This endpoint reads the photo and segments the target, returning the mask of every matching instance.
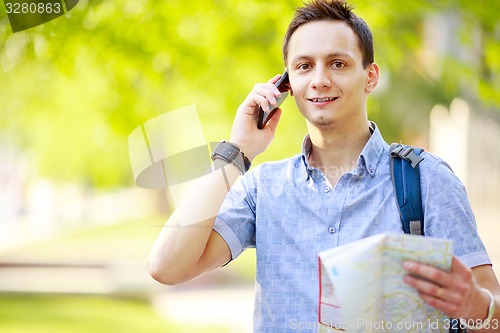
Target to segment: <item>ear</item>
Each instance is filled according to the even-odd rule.
[[[374,90],[378,83],[379,75],[379,68],[377,64],[375,63],[371,63],[367,68],[367,78],[365,88],[365,92],[369,94],[370,93]]]

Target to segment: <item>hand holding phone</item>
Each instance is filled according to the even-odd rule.
[[[259,105],[258,119],[257,126],[258,129],[263,129],[264,127],[274,114],[279,107],[289,94],[290,86],[288,75],[289,74],[285,71],[278,81],[275,84],[275,85],[281,93],[281,96],[277,100],[277,104],[269,112],[265,112]]]

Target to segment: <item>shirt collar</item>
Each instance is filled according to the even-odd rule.
[[[385,142],[377,126],[374,122],[370,122],[370,132],[372,133],[370,138],[363,149],[357,161],[357,169],[363,168],[372,178],[375,175],[380,159],[382,155],[388,146]],[[310,165],[308,159],[312,149],[312,143],[309,134],[307,134],[304,139],[302,145],[302,152],[301,157],[306,174],[306,181],[312,176],[315,178],[312,174],[313,170],[317,170]]]
[[[308,158],[311,152],[312,148],[312,142],[311,142],[309,134],[307,134],[303,140],[302,146],[302,150],[301,159],[303,163],[303,168],[300,169],[305,170],[305,173],[306,181],[310,179],[308,178],[311,177],[311,173],[313,169],[310,165]]]
[[[370,176],[374,176],[382,156],[388,149],[388,145],[385,142],[378,128],[374,122],[370,122],[370,130],[372,131],[372,135],[363,149],[358,160],[358,168],[364,164],[365,169]]]

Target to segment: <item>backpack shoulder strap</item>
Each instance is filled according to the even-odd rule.
[[[398,203],[398,207],[403,227],[404,232],[408,234],[420,235],[424,236],[424,218],[422,208],[422,204],[420,182],[420,171],[418,165],[423,159],[420,155],[424,149],[393,143],[390,148],[390,161],[391,175],[393,186]],[[462,328],[458,319],[450,318],[450,325],[449,333],[467,333],[467,330]]]
[[[391,176],[400,215],[404,232],[408,234],[424,235],[424,220],[422,208],[422,204],[420,182],[420,171],[418,165],[423,159],[420,155],[423,149],[395,143],[390,146],[390,160]]]

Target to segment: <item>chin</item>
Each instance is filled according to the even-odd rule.
[[[334,119],[330,118],[323,117],[320,117],[316,118],[308,119],[308,122],[312,125],[318,128],[329,128],[334,126],[336,122]]]

